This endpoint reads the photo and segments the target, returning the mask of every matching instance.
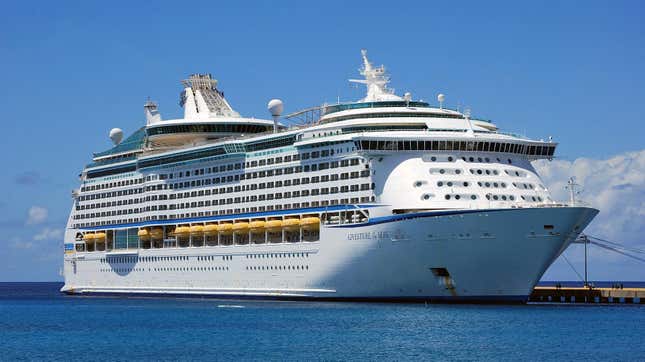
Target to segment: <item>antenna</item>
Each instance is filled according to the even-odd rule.
[[[468,129],[467,134],[471,136],[474,136],[474,132],[470,118],[471,114],[471,109],[467,107],[464,111],[464,114]]]
[[[576,196],[581,192],[574,190],[580,185],[575,182],[575,177],[570,177],[568,181],[567,182],[567,186],[564,187],[569,190],[570,196],[570,203],[573,207],[576,203]]]
[[[439,95],[438,93],[437,99],[439,103],[440,107],[440,109],[443,109],[443,103],[445,100],[445,95],[441,93]]]
[[[412,98],[412,96],[410,92],[406,92],[404,95],[404,99],[406,102],[406,107],[409,107],[409,104]]]
[[[283,103],[280,99],[274,99],[270,100],[267,107],[273,118],[274,122],[274,133],[277,133],[278,127],[278,119],[284,110]]]
[[[113,142],[115,146],[118,145],[119,145],[123,138],[123,131],[119,128],[112,128],[109,133],[109,137]]]

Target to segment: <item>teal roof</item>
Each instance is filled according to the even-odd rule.
[[[102,152],[94,153],[94,157],[100,157],[123,153],[137,150],[142,149],[146,139],[146,132],[145,127],[141,127],[131,135],[119,144],[115,146],[108,150]]]

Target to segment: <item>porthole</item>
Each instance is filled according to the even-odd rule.
[[[415,181],[415,187],[419,187],[423,184],[422,183],[421,181],[417,181],[416,183]]]
[[[473,157],[469,157],[469,161],[472,162],[474,162],[474,158]]]
[[[443,186],[443,182],[442,181],[438,181],[437,184],[437,186],[442,187]]]
[[[463,182],[463,186],[466,187],[470,186],[469,185],[469,183],[467,182]]]
[[[461,199],[460,198],[460,195],[456,195],[453,197],[457,200]]]
[[[487,188],[490,187],[490,183],[488,182],[486,182],[485,185]]]
[[[480,186],[482,186],[482,182],[477,182],[478,186],[482,187]]]
[[[482,174],[482,170],[480,168],[478,171],[477,169],[477,174],[481,174],[480,175]]]
[[[498,188],[498,186],[499,186],[497,182],[494,182],[493,185],[493,187]]]
[[[512,160],[510,159],[507,160],[508,164],[512,164]]]
[[[431,159],[431,161],[435,161],[438,159],[434,156],[432,156]]]
[[[444,169],[440,169],[439,172],[440,174],[444,174],[445,172],[445,170]]]
[[[503,182],[500,184],[502,188],[506,188],[507,185]]]
[[[461,170],[460,169],[456,169],[455,172],[455,174],[460,174],[461,172]]]
[[[474,200],[478,199],[477,198],[477,196],[475,195],[471,195],[471,199]]]
[[[500,174],[499,173],[497,170],[493,170],[493,174],[496,175]]]
[[[502,200],[506,200],[507,199],[506,195],[503,195],[501,196]]]
[[[486,195],[486,199],[490,200],[492,198],[490,196],[492,195],[488,194]]]
[[[493,199],[496,200],[500,199],[499,198],[497,195],[493,195]]]
[[[510,197],[509,195],[509,199],[512,201],[516,200],[515,199],[515,197],[511,195]]]
[[[479,156],[477,160],[479,161],[477,162],[482,162],[482,158],[480,157]]]
[[[449,156],[448,159],[449,162],[452,162],[453,161],[453,157],[451,156]]]
[[[487,163],[491,161],[490,160],[487,156],[485,159],[485,160]]]
[[[485,173],[488,175],[490,175],[490,170],[485,170]]]
[[[445,199],[448,200],[450,200],[451,196],[449,195],[445,195]]]
[[[447,186],[450,187],[454,186],[453,185],[453,183],[451,182],[447,182]]]

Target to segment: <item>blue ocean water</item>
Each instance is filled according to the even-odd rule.
[[[204,299],[123,298],[67,296],[59,293],[60,283],[0,283],[0,360],[130,361],[141,360],[440,360],[645,360],[645,305],[449,305],[244,301]]]

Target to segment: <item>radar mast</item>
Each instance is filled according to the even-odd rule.
[[[374,67],[368,59],[367,54],[367,50],[363,49],[361,52],[363,63],[363,68],[359,69],[360,74],[364,76],[365,79],[349,79],[350,82],[356,83],[365,84],[367,88],[367,96],[359,101],[361,102],[390,101],[399,101],[404,99],[394,94],[394,90],[387,88],[390,79],[387,75],[384,66]]]

